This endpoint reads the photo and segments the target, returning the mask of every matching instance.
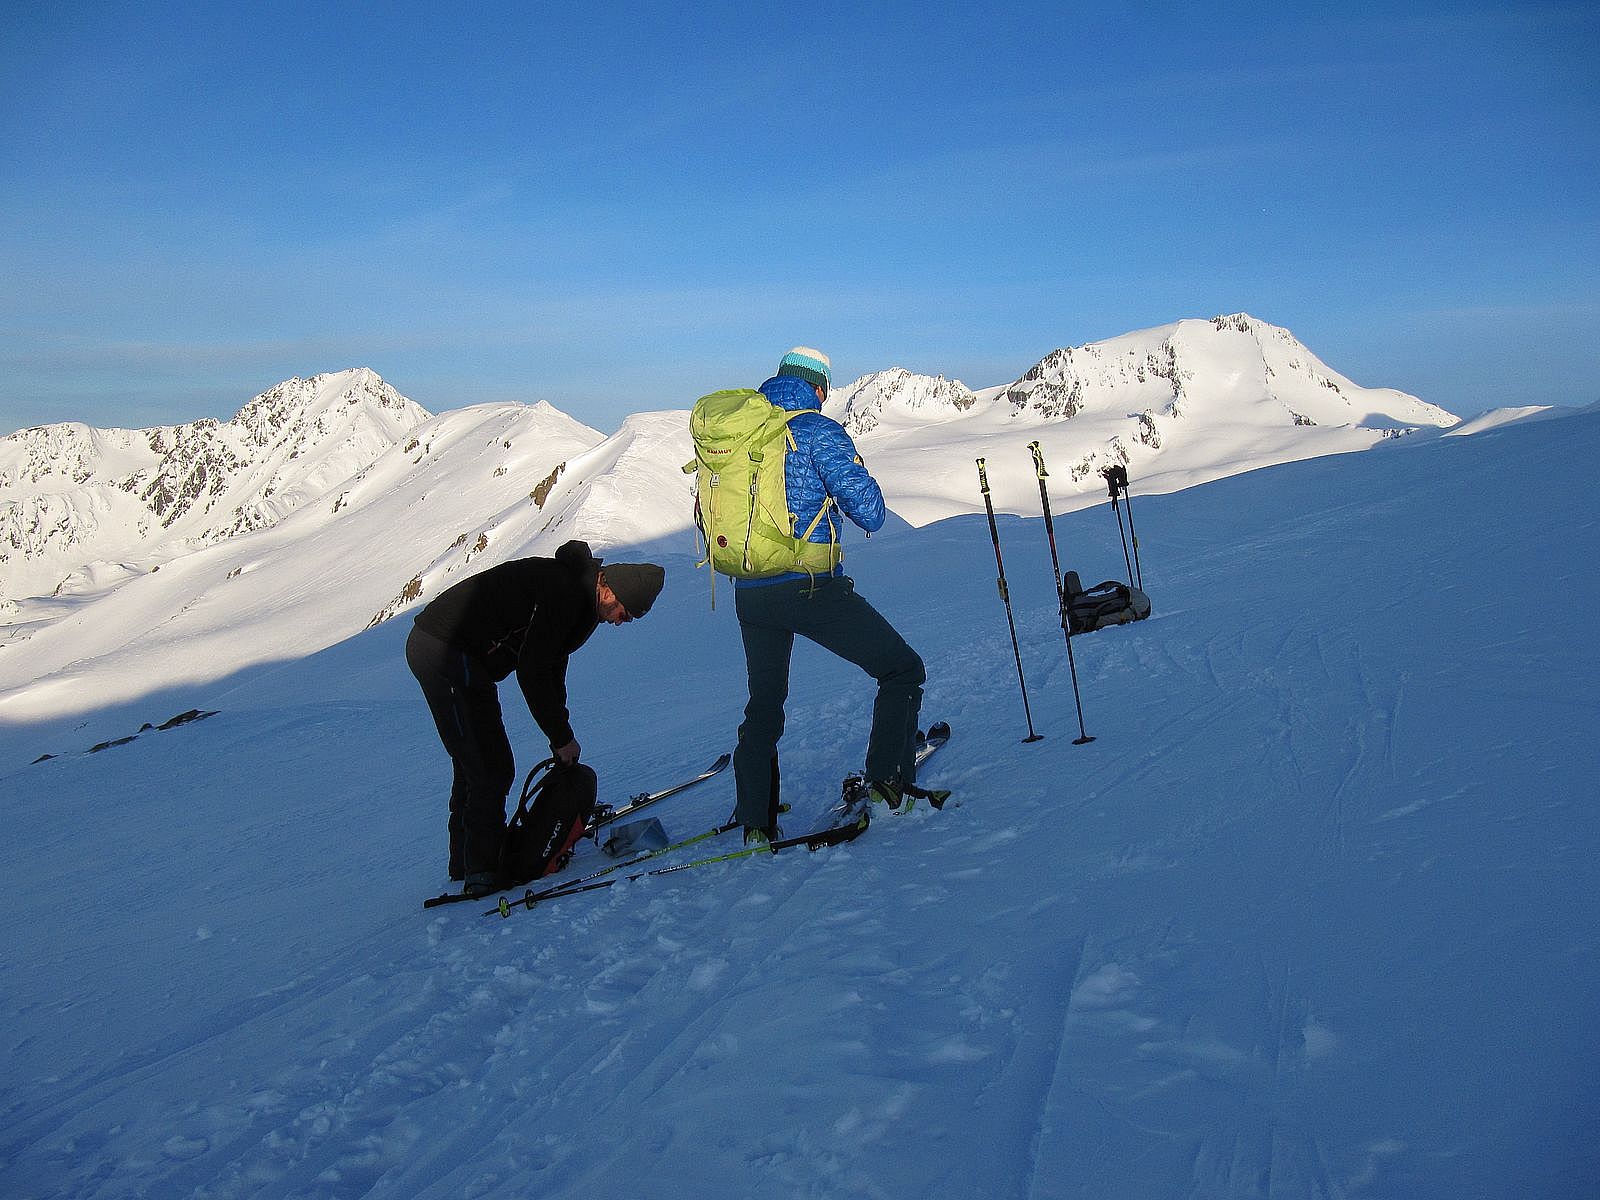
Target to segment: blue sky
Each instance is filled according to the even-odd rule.
[[[1331,366],[1367,386],[1395,386],[1462,414],[1504,404],[1591,402],[1600,397],[1600,12],[1597,4],[1369,5],[1012,4],[989,16],[966,4],[815,4],[778,12],[747,4],[606,4],[598,16],[550,4],[267,4],[9,4],[0,18],[0,432],[58,419],[129,427],[226,415],[286,377],[367,365],[434,412],[488,400],[546,400],[606,432],[633,410],[686,407],[702,391],[760,382],[793,343],[824,347],[842,380],[897,364],[982,387],[1011,381],[1051,350],[1176,320],[1242,310],[1290,329]]]

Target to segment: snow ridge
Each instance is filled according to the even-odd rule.
[[[854,436],[869,434],[886,421],[908,418],[914,421],[957,414],[970,410],[977,401],[976,395],[959,380],[948,380],[942,375],[931,377],[914,374],[901,366],[861,377],[829,399],[824,411],[837,420]]]
[[[636,414],[608,438],[543,403],[477,406],[432,417],[364,369],[288,381],[256,397],[232,419],[138,431],[101,431],[71,424],[24,431],[0,442],[0,714],[25,719],[75,710],[84,703],[314,652],[403,613],[473,571],[581,538],[600,552],[649,546],[669,555],[694,553],[687,422],[683,411]],[[1166,492],[1274,463],[1370,448],[1406,430],[1454,422],[1444,411],[1393,390],[1361,388],[1327,367],[1285,330],[1236,314],[1174,324],[1051,353],[1008,385],[975,391],[959,381],[893,367],[838,389],[827,409],[851,426],[893,512],[915,526],[982,509],[972,460],[985,456],[997,511],[1037,515],[1040,501],[1029,441],[1042,445],[1053,507],[1061,514],[1104,501],[1103,468],[1123,464],[1140,494]],[[257,620],[271,624],[270,637],[229,636]]]
[[[74,424],[36,427],[0,439],[0,563],[6,567],[6,589],[16,599],[53,584],[71,586],[71,573],[98,558],[159,561],[273,525],[362,470],[430,415],[366,368],[285,381],[252,399],[227,423],[210,419],[137,431],[97,430]]]

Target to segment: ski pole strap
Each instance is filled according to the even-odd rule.
[[[1129,482],[1126,467],[1120,464],[1115,464],[1103,469],[1102,476],[1106,481],[1109,493],[1114,503],[1119,498],[1119,493],[1126,494],[1129,488]]]

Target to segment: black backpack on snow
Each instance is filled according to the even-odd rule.
[[[1088,589],[1083,588],[1076,572],[1068,571],[1063,580],[1062,624],[1070,635],[1091,632],[1108,626],[1122,624],[1144,619],[1151,614],[1151,603],[1144,591],[1114,580],[1105,581]]]
[[[521,886],[562,869],[570,859],[574,845],[587,831],[597,803],[597,778],[593,769],[582,763],[560,765],[552,758],[534,767],[527,776],[519,803],[507,826],[502,847],[500,866],[500,887],[505,888]],[[546,768],[550,770],[535,782],[535,777]]]

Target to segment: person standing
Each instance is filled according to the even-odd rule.
[[[949,793],[931,793],[915,787],[915,743],[925,672],[923,660],[890,623],[857,591],[836,552],[831,566],[820,572],[788,572],[765,578],[735,578],[735,603],[747,665],[749,696],[734,756],[737,799],[735,818],[744,828],[746,845],[778,838],[779,782],[777,747],[783,731],[794,637],[802,636],[861,668],[877,682],[865,764],[865,780],[871,799],[897,811],[915,797],[932,797],[941,802]],[[847,431],[820,411],[831,383],[831,362],[824,353],[809,347],[796,347],[782,357],[777,372],[758,389],[775,406],[795,414],[787,424],[793,441],[785,459],[785,489],[795,531],[810,530],[804,540],[837,547],[842,530],[838,512],[869,533],[882,527],[886,514],[881,488],[867,471]]]
[[[561,545],[553,558],[534,557],[507,562],[466,579],[445,590],[418,613],[406,647],[407,662],[421,688],[453,768],[449,807],[449,873],[469,895],[483,895],[496,888],[507,797],[514,778],[514,758],[500,710],[497,684],[514,672],[528,708],[549,742],[553,756],[565,765],[578,761],[581,752],[566,705],[566,674],[569,656],[583,646],[601,621],[617,626],[647,614],[663,586],[664,569],[652,563],[602,565],[585,542],[573,540]]]

